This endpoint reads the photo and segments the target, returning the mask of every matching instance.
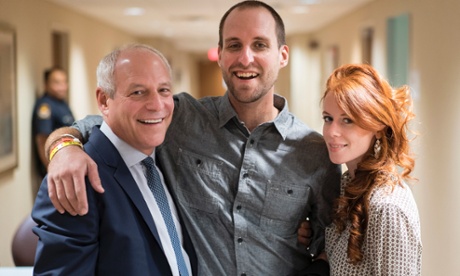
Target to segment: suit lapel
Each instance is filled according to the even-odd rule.
[[[151,213],[137,185],[131,175],[124,172],[124,168],[119,168],[114,172],[114,177],[125,192],[139,211],[144,220],[149,227],[152,233],[155,237],[157,241],[161,247],[161,243],[157,229]],[[129,174],[129,169],[123,164]],[[128,175],[130,177],[125,177]]]
[[[116,149],[110,141],[96,126],[93,130],[88,143],[94,143],[97,152],[108,166],[113,168],[113,177],[125,192],[139,212],[148,226],[152,234],[160,246],[162,246],[156,226],[148,207],[138,187],[131,174],[131,173]]]

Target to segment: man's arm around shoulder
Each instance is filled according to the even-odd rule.
[[[55,207],[61,214],[66,211],[73,215],[85,215],[88,211],[88,204],[86,195],[85,176],[87,175],[92,187],[99,193],[104,192],[98,173],[96,164],[87,154],[82,151],[80,147],[70,146],[66,146],[53,153],[53,157],[48,167],[48,191],[51,201]],[[49,137],[45,146],[48,156],[52,150],[61,139],[65,135],[69,134],[81,139],[81,134],[77,129],[70,127],[66,127],[55,130]]]

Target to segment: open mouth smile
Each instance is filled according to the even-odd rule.
[[[138,120],[138,122],[145,124],[157,124],[162,122],[163,120],[163,118],[161,118],[159,119],[142,120]]]
[[[247,80],[255,78],[259,76],[259,74],[255,73],[249,73],[239,72],[235,72],[234,75],[238,78],[243,80]]]

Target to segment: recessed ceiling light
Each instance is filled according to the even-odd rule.
[[[124,15],[129,16],[139,16],[144,14],[145,13],[145,9],[138,7],[129,7],[131,8],[126,8],[124,11]]]

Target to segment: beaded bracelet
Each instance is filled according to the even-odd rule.
[[[81,148],[83,148],[83,146],[79,139],[74,137],[75,138],[69,139],[65,139],[67,138],[62,139],[57,145],[53,147],[50,153],[49,160],[51,161],[55,154],[61,149],[68,146],[78,146]]]

